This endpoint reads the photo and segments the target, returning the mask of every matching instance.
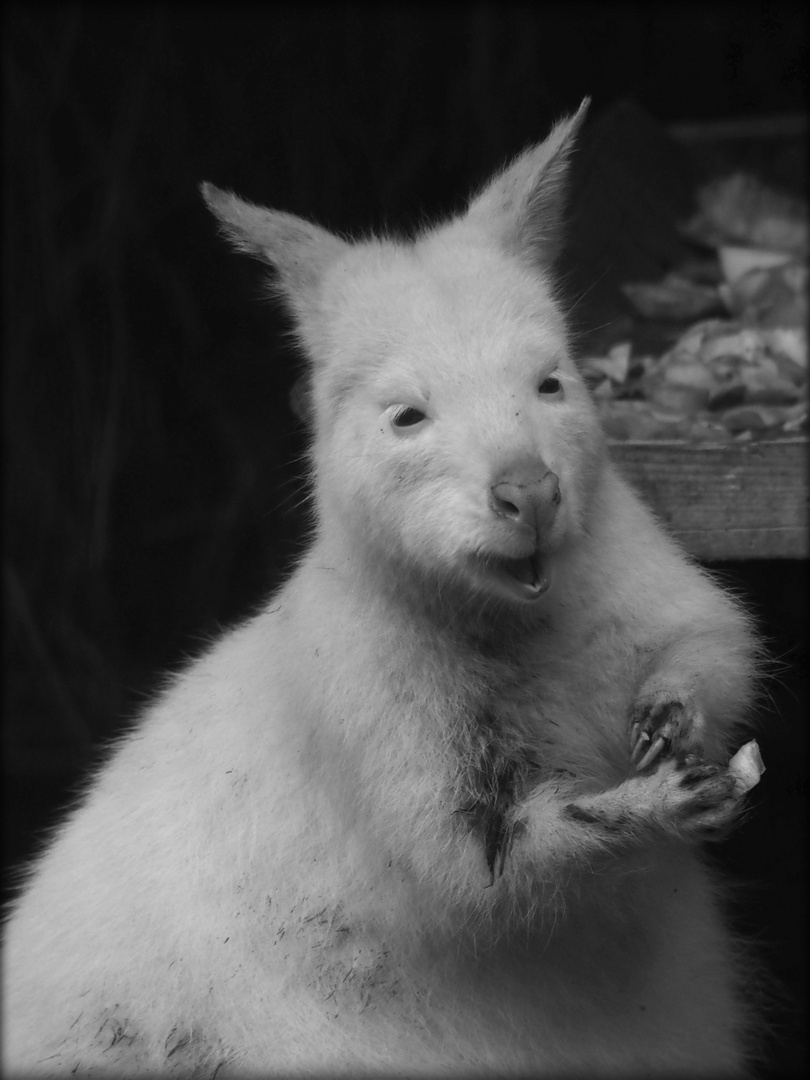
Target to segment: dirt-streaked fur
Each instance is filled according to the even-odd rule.
[[[583,108],[487,185],[463,215],[410,241],[374,238],[353,245],[292,215],[261,209],[208,186],[205,195],[232,240],[272,264],[310,364],[315,522],[312,543],[292,577],[261,613],[225,636],[172,681],[115,752],[32,872],[5,930],[5,1075],[182,1075],[207,1078],[279,1072],[595,1076],[743,1075],[746,1021],[732,945],[697,844],[732,823],[739,801],[726,770],[751,698],[756,646],[743,613],[671,541],[611,466],[587,391],[568,352],[565,322],[549,273],[559,242],[565,172]],[[638,769],[639,754],[663,732],[656,759]]]

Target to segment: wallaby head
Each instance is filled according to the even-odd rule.
[[[575,114],[557,124],[544,142],[526,151],[473,198],[463,214],[410,240],[383,238],[350,243],[296,216],[253,206],[208,184],[202,186],[206,201],[238,247],[264,259],[276,269],[277,288],[294,315],[297,332],[310,363],[314,430],[313,456],[318,532],[334,556],[419,583],[428,592],[446,597],[461,591],[466,600],[525,606],[541,598],[553,583],[555,554],[583,534],[602,456],[594,409],[569,353],[565,319],[549,272],[559,248],[567,165],[588,101]]]

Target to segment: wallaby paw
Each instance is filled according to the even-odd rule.
[[[659,823],[669,830],[705,839],[717,839],[733,824],[737,816],[743,794],[734,775],[727,767],[699,761],[694,754],[686,753],[662,761],[649,779],[659,785]]]
[[[651,831],[662,831],[682,838],[717,839],[734,823],[743,793],[736,777],[728,768],[704,762],[691,752],[657,759],[655,767],[629,778],[617,787],[601,793],[586,796],[563,807],[563,817],[580,825],[597,829],[606,839],[624,836],[630,841]]]
[[[676,698],[663,691],[643,698],[636,703],[630,717],[630,747],[631,763],[638,773],[648,768],[658,759],[678,752],[685,753],[698,751],[703,718],[699,711],[688,699]]]
[[[562,818],[582,828],[591,830],[605,842],[618,840],[633,843],[654,832],[664,832],[684,840],[721,840],[736,823],[747,793],[761,778],[764,767],[756,742],[751,741],[741,748],[726,765],[708,762],[691,750],[679,749],[664,755],[659,751],[652,765],[629,776],[616,787],[583,796],[561,807]]]

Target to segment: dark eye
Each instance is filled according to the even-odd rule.
[[[549,376],[542,381],[537,389],[540,394],[556,394],[561,388],[561,381],[555,376]]]
[[[405,407],[393,414],[391,421],[395,427],[402,428],[413,426],[425,419],[425,414],[413,407]]]

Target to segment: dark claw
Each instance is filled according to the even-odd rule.
[[[635,766],[638,771],[643,771],[648,765],[652,763],[669,741],[666,737],[659,735],[652,740],[651,744],[639,762]],[[635,757],[635,751],[633,756]]]
[[[647,702],[636,709],[630,728],[630,758],[632,766],[638,771],[646,769],[660,757],[684,752],[685,748],[682,744],[687,740],[693,723],[693,713],[689,704],[679,700],[667,700],[660,702]]]
[[[640,723],[634,722],[631,728],[631,762],[635,763],[636,759],[642,754],[651,741],[651,736],[645,731],[639,732]]]

